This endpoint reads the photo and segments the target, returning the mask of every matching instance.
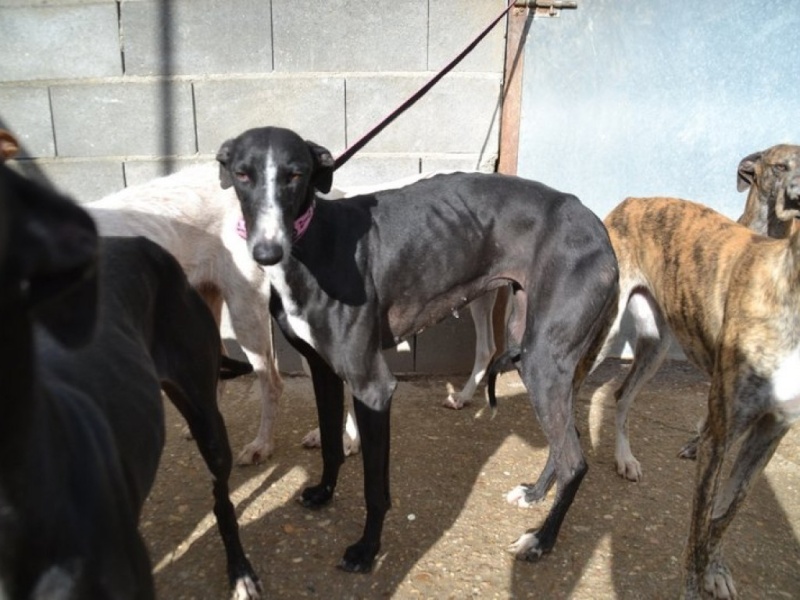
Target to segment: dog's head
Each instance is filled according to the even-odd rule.
[[[748,197],[748,208],[754,215],[756,211],[767,216],[767,221],[777,220],[785,222],[800,216],[800,146],[781,144],[747,156],[740,161],[737,173],[737,188],[740,192],[750,189]],[[767,234],[765,230],[758,233]]]
[[[55,338],[66,345],[74,346],[86,343],[92,335],[96,315],[97,289],[96,277],[97,235],[95,224],[88,214],[69,199],[54,191],[27,179],[0,162],[0,312],[18,309],[28,312],[51,332]]]
[[[289,254],[295,220],[307,211],[314,199],[315,191],[328,192],[332,184],[334,160],[327,149],[303,139],[291,130],[272,127],[265,127],[247,131],[223,144],[217,155],[220,168],[220,182],[223,188],[234,187],[240,202],[247,231],[248,247],[254,259],[262,265],[275,265]]]

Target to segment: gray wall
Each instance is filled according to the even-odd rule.
[[[676,196],[702,202],[735,219],[741,214],[746,196],[736,191],[736,167],[743,156],[779,143],[800,144],[800,36],[800,4],[795,0],[736,0],[700,3],[690,0],[655,1],[585,0],[576,11],[563,11],[560,18],[534,21],[526,44],[518,173],[576,194],[602,218],[627,196]],[[615,351],[628,356],[629,328],[624,330]]]
[[[559,19],[534,22],[526,48],[519,168],[520,175],[541,179],[558,188],[575,193],[602,218],[626,196],[673,195],[705,203],[732,217],[739,217],[746,197],[736,191],[736,171],[739,160],[750,153],[780,143],[800,143],[800,35],[800,4],[795,0],[736,0],[700,3],[689,0],[647,1],[592,0],[581,2],[578,11],[564,11]]]
[[[89,201],[194,161],[212,159],[221,142],[247,128],[267,124],[287,126],[338,154],[362,135],[448,61],[504,7],[502,0],[386,0],[175,0],[171,2],[140,0],[0,0],[0,126],[10,130],[22,141],[25,159],[17,164],[32,175],[46,178],[81,201]],[[374,183],[441,168],[494,170],[498,147],[498,105],[504,57],[504,27],[499,25],[460,66],[337,173],[337,185]],[[412,340],[411,350],[392,359],[399,370],[470,371],[472,356],[471,319],[453,320]],[[289,357],[283,366],[296,366]]]

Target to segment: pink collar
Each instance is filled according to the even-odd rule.
[[[293,228],[293,242],[297,242],[304,234],[308,228],[313,217],[315,208],[315,202],[312,201],[307,210],[294,221]],[[247,231],[244,219],[238,219],[236,226],[236,230],[239,236],[244,239],[247,239]]]

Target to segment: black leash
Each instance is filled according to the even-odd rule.
[[[474,48],[491,30],[515,5],[515,0],[509,0],[508,6],[471,42],[449,63],[431,79],[368,132],[335,159],[333,169],[336,170],[344,164],[395,119],[415,103],[423,96],[443,77],[468,55]]]

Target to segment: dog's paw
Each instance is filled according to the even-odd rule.
[[[237,579],[233,587],[230,598],[233,600],[258,600],[262,598],[262,589],[259,580],[250,576],[244,576]]]
[[[336,567],[342,570],[353,573],[369,573],[372,569],[374,560],[381,546],[368,544],[363,542],[359,542],[347,548],[343,557]]]
[[[274,451],[274,444],[261,441],[257,439],[245,446],[238,456],[236,462],[240,466],[255,465],[271,457]]]
[[[704,588],[706,592],[716,599],[723,600],[730,600],[736,598],[737,594],[732,575],[730,571],[725,564],[716,559],[707,569],[704,578]]]
[[[360,451],[361,444],[360,443],[360,438],[352,438],[348,435],[344,433],[343,438],[344,453],[345,457],[358,454]]]
[[[536,531],[528,531],[521,536],[514,542],[507,547],[507,550],[515,556],[519,560],[523,560],[529,562],[535,562],[542,558],[545,552],[541,547]]]
[[[695,460],[697,455],[697,450],[699,442],[699,437],[695,436],[686,443],[681,449],[678,454],[678,457],[684,459]]]
[[[542,501],[547,493],[537,489],[537,486],[529,484],[521,484],[516,487],[506,494],[505,498],[508,503],[523,508],[527,508]]]
[[[303,437],[301,442],[302,446],[308,448],[316,448],[321,447],[321,439],[319,427],[315,429],[310,431]]]
[[[312,509],[318,509],[330,502],[333,496],[333,487],[322,484],[306,488],[302,493],[298,500],[304,507]]]
[[[460,410],[469,403],[470,399],[468,398],[461,398],[458,393],[452,393],[448,394],[448,396],[442,403],[444,407],[450,408],[456,410]]]
[[[351,438],[346,432],[343,436],[343,447],[345,457],[358,454],[361,446],[359,438]],[[317,428],[307,433],[301,441],[302,446],[306,448],[317,448],[321,447],[321,441],[319,429]]]
[[[636,458],[631,455],[625,459],[617,458],[616,462],[618,474],[629,481],[636,482],[640,481],[642,477],[642,472],[640,463]]]

